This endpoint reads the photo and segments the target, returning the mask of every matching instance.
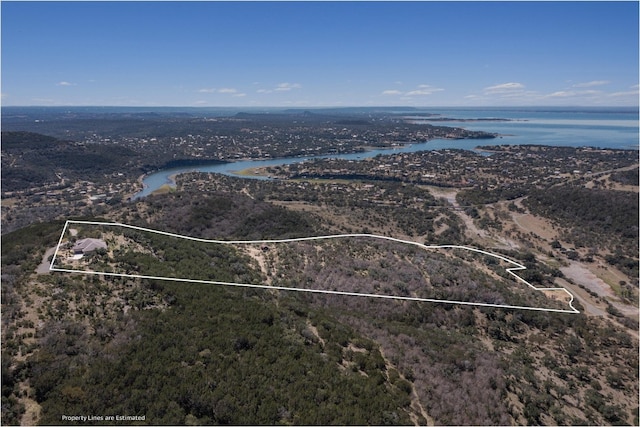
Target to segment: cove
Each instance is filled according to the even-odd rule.
[[[437,139],[395,147],[348,154],[328,154],[324,155],[238,161],[227,163],[216,162],[178,167],[169,167],[143,177],[144,189],[133,197],[134,200],[148,195],[165,185],[175,185],[171,177],[180,174],[194,171],[212,173],[217,173],[251,179],[269,179],[265,177],[239,175],[235,174],[244,169],[300,163],[307,160],[329,158],[347,159],[355,161],[386,154],[415,152],[429,150],[455,149],[476,150],[478,146],[513,145],[530,144],[552,146],[579,147],[589,146],[610,149],[629,149],[638,150],[638,109],[618,109],[614,108],[594,109],[556,108],[547,107],[523,109],[454,109],[436,112],[446,117],[473,118],[492,116],[503,117],[512,121],[484,121],[466,122],[463,127],[469,130],[496,133],[501,136],[491,139],[475,140]],[[436,123],[441,126],[460,127],[460,122],[444,122]],[[421,124],[431,124],[427,121]]]
[[[354,153],[336,154],[330,154],[314,156],[288,157],[268,159],[244,160],[225,163],[214,161],[210,164],[205,164],[183,167],[169,167],[144,176],[142,180],[144,189],[132,197],[133,200],[149,195],[164,185],[175,186],[174,176],[181,174],[192,172],[217,173],[241,178],[265,180],[271,179],[263,176],[243,175],[237,173],[246,169],[259,167],[278,166],[298,163],[315,159],[328,159],[326,158],[353,160],[362,160],[384,154],[405,153],[416,152],[428,150],[457,149],[474,150],[479,145],[492,145],[507,144],[505,140],[500,137],[492,139],[471,140],[436,139],[420,143],[407,144],[391,148],[377,149]]]

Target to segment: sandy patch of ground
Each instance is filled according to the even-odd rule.
[[[156,195],[169,193],[175,191],[175,187],[173,187],[169,184],[164,184],[156,190],[151,193],[154,195]]]
[[[489,233],[486,230],[480,229],[476,226],[472,218],[463,211],[456,199],[456,196],[459,190],[436,188],[438,187],[427,187],[432,196],[446,199],[448,203],[454,207],[456,213],[464,223],[466,227],[468,237],[478,240],[491,240]]]
[[[610,285],[604,281],[588,268],[579,262],[571,261],[568,266],[559,268],[565,276],[595,293],[601,297],[607,299],[611,304],[625,315],[637,318],[639,314],[638,308],[621,303],[619,299],[615,294]]]
[[[242,189],[241,192],[242,193],[248,196],[250,199],[255,200],[255,199],[251,194],[247,188],[246,187]]]
[[[565,303],[568,305],[571,300],[571,297],[563,290],[549,290],[545,289],[540,291],[548,298],[555,301],[560,301]]]
[[[640,312],[638,308],[616,302],[612,302],[612,305],[626,316],[630,317],[634,319],[638,319]]]
[[[428,187],[429,191],[436,197],[441,197],[446,199],[453,207],[456,214],[464,223],[466,227],[466,236],[477,242],[482,246],[487,247],[493,247],[501,249],[518,249],[522,246],[518,242],[503,236],[497,234],[493,234],[486,230],[477,227],[473,219],[467,214],[464,211],[455,198],[459,190],[445,189],[434,187]]]
[[[527,233],[532,233],[546,240],[553,240],[557,238],[557,234],[550,223],[544,219],[529,213],[524,214],[515,212],[512,213],[513,222],[522,230]]]
[[[605,264],[594,264],[589,266],[589,269],[606,283],[613,287],[619,286],[619,281],[624,281],[629,282],[629,278],[617,269],[615,267]]]
[[[311,332],[318,340],[321,344],[324,349],[326,342],[325,341],[320,335],[316,326],[312,324],[310,320],[308,318],[306,322],[308,328]]]
[[[247,254],[255,260],[258,264],[262,272],[266,278],[266,284],[271,284],[272,280],[272,273],[267,266],[266,259],[264,252],[258,247],[254,246],[247,246],[245,249]]]
[[[232,171],[233,174],[240,176],[254,176],[267,177],[271,175],[267,172],[267,167],[252,167],[254,168],[241,169],[243,170]]]
[[[610,188],[614,190],[621,191],[634,192],[638,192],[638,186],[621,184],[616,182],[611,181],[611,183],[609,187]]]
[[[564,267],[560,267],[560,269],[565,276],[578,283],[584,286],[588,289],[602,297],[615,297],[614,293],[609,285],[602,280],[582,264],[574,261],[570,261],[568,266]]]
[[[555,282],[557,285],[565,288],[572,293],[577,301],[584,307],[584,311],[587,315],[603,317],[607,316],[605,304],[594,301],[593,297],[585,290],[561,278],[556,278]]]
[[[37,425],[40,417],[41,410],[41,406],[34,400],[25,396],[20,397],[20,402],[25,406],[25,412],[21,419],[21,426],[32,426]],[[22,383],[20,385],[20,390],[23,392],[27,392],[29,388],[28,384]]]

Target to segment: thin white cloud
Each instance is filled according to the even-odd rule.
[[[556,91],[556,92],[546,95],[547,98],[559,98],[575,96],[575,92],[569,91]]]
[[[291,83],[285,82],[277,84],[274,88],[265,89],[261,88],[256,90],[256,93],[263,94],[270,94],[274,92],[286,92],[294,90],[301,89],[302,85],[298,83]]]
[[[501,93],[506,93],[514,91],[519,91],[524,89],[526,87],[522,84],[517,82],[510,82],[491,86],[484,88],[484,92],[488,94]]]
[[[393,89],[383,91],[381,95],[403,96],[406,97],[403,99],[409,99],[414,96],[427,96],[437,92],[443,91],[444,89],[434,87],[430,85],[420,84],[416,89],[405,92]]]
[[[501,84],[484,88],[481,92],[471,93],[463,97],[471,105],[483,104],[488,105],[587,105],[605,105],[613,103],[628,103],[637,102],[637,98],[640,93],[640,85],[630,86],[628,90],[622,90],[618,92],[609,92],[598,87],[611,83],[603,80],[580,83],[565,82],[569,86],[547,93],[543,93],[532,90],[527,90],[523,84],[514,82]]]
[[[537,98],[539,96],[536,92],[532,91],[516,91],[512,92],[509,92],[501,93],[500,96],[501,99],[523,99],[521,100]]]
[[[69,82],[65,81],[61,81],[56,84],[58,86],[74,86],[77,84]]]
[[[210,94],[215,93],[231,95],[236,96],[245,96],[245,94],[241,93],[239,93],[237,89],[233,88],[203,88],[196,91],[199,93],[205,93]]]
[[[579,88],[583,88],[590,87],[606,85],[610,83],[610,81],[604,80],[596,80],[598,81],[593,81],[581,83],[574,84],[573,87]]]
[[[242,97],[246,96],[246,93],[234,93],[233,96],[236,97]]]
[[[415,91],[410,91],[405,94],[405,96],[422,96],[429,95],[433,93],[433,91],[425,90],[413,90]]]
[[[425,96],[433,94],[435,92],[439,92],[445,90],[443,89],[434,87],[430,85],[420,84],[422,85],[419,85],[417,90],[410,91],[405,94],[407,96]]]
[[[608,96],[613,97],[619,97],[636,96],[640,95],[640,91],[638,89],[638,85],[634,86],[636,89],[629,91],[625,91],[615,92],[608,95]]]
[[[289,91],[295,89],[300,89],[302,86],[298,83],[281,83],[277,85],[277,87],[273,90],[278,91]]]
[[[557,91],[550,94],[544,96],[544,98],[558,98],[579,97],[599,95],[603,92],[596,90],[584,90],[580,91],[566,90],[561,91]]]
[[[526,86],[524,84],[517,82],[509,82],[496,85],[485,87],[480,95],[476,94],[471,94],[471,96],[467,96],[466,99],[472,99],[476,101],[482,101],[491,104],[498,102],[503,102],[511,104],[522,103],[523,105],[540,100],[544,97],[536,91],[526,90]]]

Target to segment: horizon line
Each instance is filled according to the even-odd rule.
[[[330,108],[334,109],[347,108],[401,108],[422,109],[445,108],[552,108],[618,108],[639,109],[640,105],[543,105],[545,104],[535,105],[447,105],[425,106],[399,105],[362,105],[358,104],[348,105],[319,105],[297,106],[275,106],[277,105],[253,106],[247,105],[243,106],[223,105],[199,106],[187,105],[102,105],[85,104],[53,105],[34,105],[1,105],[0,108],[108,108],[191,108],[196,109],[219,108],[230,108],[234,109],[247,108],[294,109],[309,109]]]

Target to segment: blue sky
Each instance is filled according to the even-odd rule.
[[[489,106],[534,105],[607,106],[638,105],[638,2],[135,2],[1,2],[2,105],[220,106]]]

